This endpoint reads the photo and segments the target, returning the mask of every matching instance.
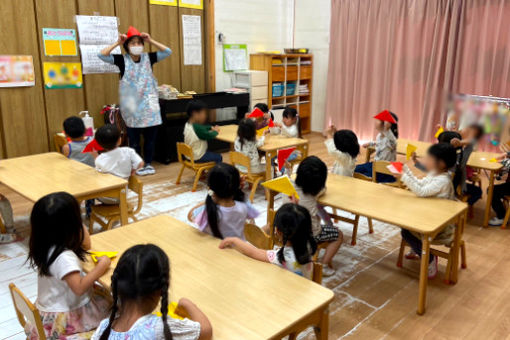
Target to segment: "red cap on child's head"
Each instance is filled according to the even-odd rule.
[[[384,110],[373,117],[374,118],[382,121],[386,121],[390,123],[395,124],[397,123],[393,116],[391,114],[388,110]]]
[[[128,39],[132,37],[133,36],[140,36],[141,34],[137,29],[132,26],[130,26],[127,32],[127,37]]]
[[[248,116],[250,118],[262,118],[264,115],[263,110],[262,112],[259,108],[255,108]]]

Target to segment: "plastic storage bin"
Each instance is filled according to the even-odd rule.
[[[283,96],[284,86],[282,83],[273,83],[272,86],[272,97],[279,97]]]
[[[286,86],[286,96],[291,96],[295,94],[296,92],[296,84],[294,83],[288,83]]]

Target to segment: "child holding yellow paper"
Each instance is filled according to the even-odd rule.
[[[38,294],[36,304],[39,311],[47,338],[65,338],[72,335],[74,340],[79,338],[78,333],[90,332],[95,329],[107,314],[111,302],[93,290],[94,282],[106,272],[110,265],[110,259],[105,256],[98,258],[98,264],[86,275],[82,269],[82,262],[91,246],[89,233],[82,223],[79,203],[72,195],[62,192],[46,195],[36,202],[31,213],[31,235],[29,245],[28,261],[38,272]],[[39,339],[35,326],[27,323],[25,330],[29,339]]]
[[[168,291],[170,287],[170,265],[168,257],[162,249],[152,244],[132,246],[121,256],[112,276],[112,293],[114,302],[109,319],[104,319],[91,339],[96,340],[153,339],[177,340],[200,339],[210,339],[212,335],[212,327],[207,317],[196,305],[186,298],[181,298],[176,309],[178,314],[187,318],[180,319],[168,318]],[[160,304],[161,317],[151,313]]]

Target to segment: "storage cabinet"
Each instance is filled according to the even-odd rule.
[[[250,70],[258,70],[267,71],[268,75],[267,94],[267,98],[268,106],[273,109],[282,109],[286,106],[294,107],[298,110],[301,121],[301,129],[304,134],[310,132],[311,120],[312,115],[311,110],[312,77],[313,73],[313,55],[309,54],[279,54],[257,53],[250,55]]]

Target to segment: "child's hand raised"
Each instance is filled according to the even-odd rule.
[[[417,162],[417,156],[416,152],[412,152],[411,157],[412,161],[415,163]]]
[[[289,196],[290,203],[291,202],[295,204],[299,204],[299,200],[296,196],[292,195],[294,196]]]
[[[328,138],[333,138],[334,135],[337,130],[335,126],[335,124],[334,126],[333,124],[329,126],[328,129],[326,129],[325,133],[327,138],[330,139]]]

